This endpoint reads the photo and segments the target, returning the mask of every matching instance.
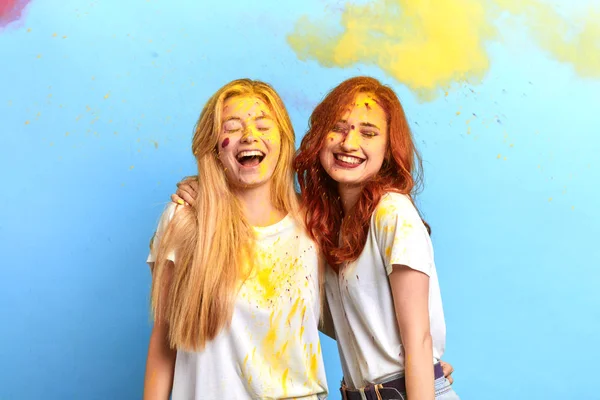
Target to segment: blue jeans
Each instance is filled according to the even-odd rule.
[[[435,400],[460,400],[458,396],[455,392],[451,386],[449,382],[444,376],[435,380]],[[407,400],[407,396],[406,393],[400,393],[397,389],[384,387],[379,390],[382,400]]]

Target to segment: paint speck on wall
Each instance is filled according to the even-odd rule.
[[[108,92],[108,93],[104,95],[104,99],[108,99],[110,96],[110,92]]]
[[[134,165],[131,165],[129,168],[130,170],[134,169]]]

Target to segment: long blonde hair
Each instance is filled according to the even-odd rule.
[[[260,98],[273,112],[281,134],[281,146],[279,159],[271,179],[271,201],[274,207],[293,216],[298,213],[298,198],[294,189],[292,163],[295,141],[292,125],[286,109],[280,97],[271,86],[263,82],[244,79],[231,81],[217,91],[206,103],[196,125],[191,149],[197,159],[199,188],[195,208],[180,206],[160,239],[153,275],[151,294],[152,310],[156,318],[160,318],[169,325],[169,338],[171,347],[199,351],[224,328],[228,326],[231,320],[236,294],[252,257],[254,240],[253,231],[243,214],[241,206],[229,185],[222,166],[217,156],[218,138],[222,128],[221,116],[224,102],[233,96],[254,96]],[[167,255],[173,251],[176,256],[174,267],[167,259]],[[166,269],[173,267],[172,274],[165,275]]]

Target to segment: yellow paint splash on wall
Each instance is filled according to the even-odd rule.
[[[571,64],[579,75],[583,77],[600,77],[600,9],[581,10],[581,14],[575,18],[567,18],[561,15],[549,4],[536,0],[494,0],[496,5],[512,14],[523,17],[532,37],[541,48],[549,53],[559,61]]]
[[[484,48],[485,41],[495,36],[495,28],[489,24],[484,6],[479,0],[448,0],[432,2],[428,0],[378,0],[365,5],[347,4],[341,18],[342,32],[337,34],[324,23],[315,24],[302,17],[297,23],[294,31],[287,40],[300,59],[315,59],[324,66],[331,67],[335,66],[346,67],[358,63],[376,65],[400,82],[404,83],[423,100],[434,98],[439,87],[448,88],[454,81],[481,80],[489,67],[489,60]]]
[[[433,2],[429,0],[377,0],[366,4],[355,5],[348,2],[342,13],[340,23],[341,27],[331,26],[330,19],[314,22],[305,17],[299,18],[293,31],[286,39],[301,60],[315,59],[324,67],[347,67],[359,63],[378,66],[385,72],[408,87],[423,101],[432,100],[439,94],[440,89],[446,92],[453,84],[462,82],[479,83],[491,66],[486,47],[487,42],[497,37],[498,29],[495,24],[502,11],[508,11],[509,16],[516,16],[531,29],[531,33],[539,46],[560,61],[572,64],[579,75],[586,77],[600,77],[600,10],[586,11],[586,16],[574,22],[561,15],[549,5],[533,0],[440,0]]]

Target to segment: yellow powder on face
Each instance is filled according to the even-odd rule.
[[[560,14],[550,5],[536,0],[407,0],[375,0],[365,4],[347,3],[341,15],[338,27],[331,25],[331,17],[318,21],[311,21],[305,16],[298,20],[293,31],[286,39],[300,60],[314,59],[325,67],[348,67],[359,63],[377,66],[410,89],[423,101],[432,100],[442,93],[446,93],[453,84],[465,82],[475,84],[480,82],[489,69],[490,61],[486,43],[498,37],[497,20],[501,13],[508,12],[508,17],[515,18],[528,28],[534,40],[540,47],[558,60],[572,65],[577,73],[583,77],[600,77],[600,9],[582,10],[580,17],[570,19]]]

